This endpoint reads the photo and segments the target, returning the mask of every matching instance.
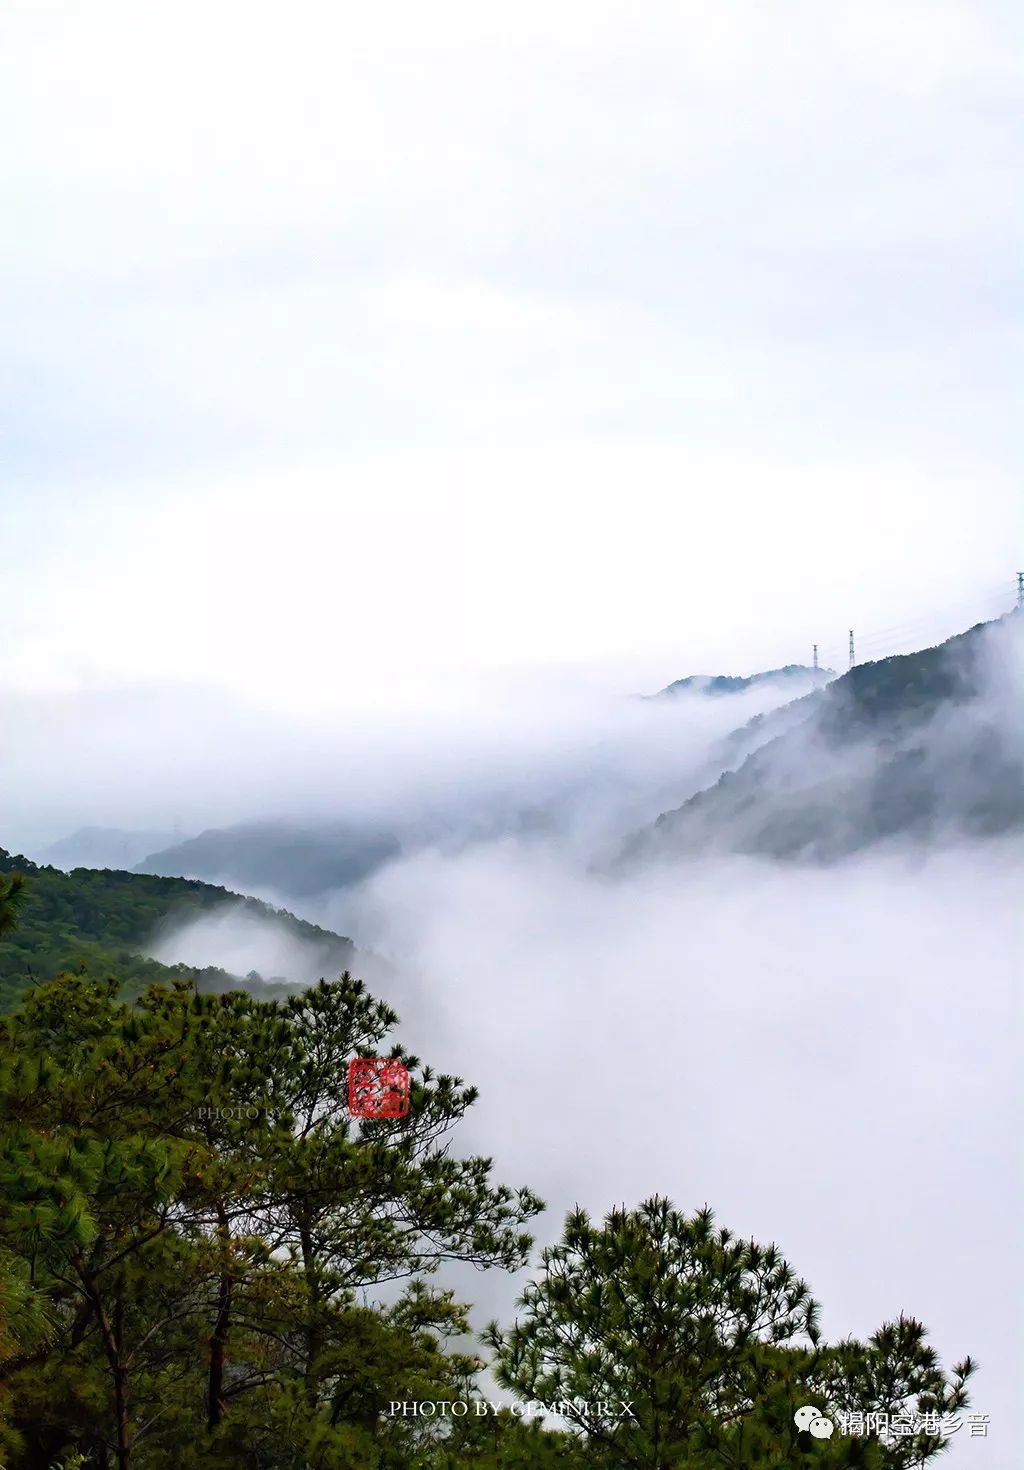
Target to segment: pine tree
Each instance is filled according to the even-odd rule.
[[[24,875],[16,870],[6,878],[0,875],[0,936],[11,931],[17,926],[20,907],[24,900],[26,892]]]
[[[356,1121],[347,1112],[348,1060],[384,1051],[395,1016],[349,976],[273,1003],[244,994],[198,995],[186,985],[149,992],[136,1007],[117,1000],[118,983],[68,974],[29,993],[22,1011],[0,1022],[0,1186],[8,1203],[0,1224],[0,1245],[30,1269],[58,1324],[55,1342],[9,1367],[14,1422],[27,1434],[26,1465],[78,1449],[99,1456],[109,1443],[118,1468],[240,1464],[259,1451],[275,1465],[375,1463],[395,1426],[381,1424],[381,1405],[417,1384],[425,1397],[451,1397],[476,1363],[440,1349],[444,1338],[467,1331],[463,1307],[425,1281],[446,1259],[515,1269],[525,1261],[532,1240],[522,1227],[542,1206],[532,1193],[493,1184],[489,1160],[453,1156],[448,1135],[475,1097],[473,1090],[402,1055],[414,1078],[409,1118]],[[405,1280],[405,1293],[390,1309],[368,1310],[360,1298],[383,1283]]]
[[[527,1287],[520,1302],[521,1316],[508,1332],[491,1323],[485,1338],[496,1354],[493,1371],[499,1383],[528,1401],[557,1406],[584,1437],[595,1465],[657,1470],[708,1470],[712,1467],[793,1466],[811,1452],[821,1470],[837,1465],[893,1469],[925,1462],[942,1448],[940,1435],[923,1434],[891,1440],[884,1434],[816,1441],[794,1421],[795,1410],[808,1403],[836,1415],[852,1407],[867,1413],[947,1413],[967,1403],[965,1383],[975,1367],[968,1359],[945,1377],[920,1325],[907,1319],[883,1327],[866,1346],[850,1341],[829,1348],[821,1339],[816,1301],[776,1249],[716,1228],[709,1208],[688,1217],[657,1196],[633,1211],[615,1209],[598,1228],[581,1209],[569,1214],[561,1243],[543,1252],[541,1276]]]

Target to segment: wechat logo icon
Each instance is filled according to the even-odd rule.
[[[798,1409],[793,1418],[798,1428],[802,1431],[808,1431],[815,1439],[827,1439],[834,1433],[834,1426],[832,1421],[823,1415],[819,1409],[813,1406],[808,1405]]]

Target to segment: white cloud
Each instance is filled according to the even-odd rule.
[[[9,417],[0,559],[17,621],[4,658],[24,678],[229,677],[251,688],[269,659],[286,682],[307,685],[331,662],[347,687],[373,670],[613,656],[677,647],[683,659],[782,661],[754,647],[767,610],[785,652],[856,622],[892,622],[1010,578],[1018,476],[1009,422],[1015,352],[1011,304],[1020,222],[1007,120],[1019,87],[1011,13],[1000,5],[639,5],[517,7],[514,23],[487,7],[8,5],[1,21],[7,147],[0,154],[0,197],[18,229],[5,233],[2,379]]]
[[[826,1333],[864,1335],[903,1311],[922,1318],[947,1365],[969,1352],[981,1362],[972,1404],[996,1425],[1012,1422],[1019,1375],[1019,1293],[1007,1290],[1002,1268],[1022,1203],[1015,1117],[1020,1016],[1013,996],[1019,849],[948,853],[924,866],[897,857],[863,860],[826,872],[720,860],[609,885],[518,843],[504,842],[447,858],[425,856],[382,873],[354,910],[350,896],[337,905],[347,925],[402,963],[407,978],[390,997],[404,1019],[403,1035],[417,1053],[481,1086],[481,1097],[458,1141],[494,1157],[500,1178],[532,1183],[551,1206],[540,1241],[556,1238],[563,1213],[578,1201],[597,1215],[660,1190],[689,1211],[710,1202],[724,1225],[778,1245],[823,1302]],[[513,1285],[467,1275],[460,1286],[478,1306],[477,1318],[513,1315]],[[1011,1461],[992,1443],[993,1463],[1007,1470]],[[954,1441],[951,1464],[970,1454]]]

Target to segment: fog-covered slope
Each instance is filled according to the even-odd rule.
[[[886,840],[938,842],[954,836],[986,837],[1024,828],[1024,777],[1020,615],[1011,614],[995,623],[982,624],[934,648],[856,667],[827,687],[738,731],[722,749],[736,767],[635,837],[626,847],[624,861],[676,857],[718,850],[827,861]]]
[[[231,881],[256,890],[270,890],[291,899],[349,886],[367,876],[400,851],[400,842],[393,832],[341,822],[326,823],[268,820],[246,822],[220,829],[210,829],[188,840],[152,853],[135,867],[138,873],[193,877],[213,882]]]
[[[748,676],[704,675],[690,675],[674,681],[651,697],[660,699],[690,693],[717,696],[736,694],[761,685],[792,686],[802,692],[797,686],[819,687],[835,677],[833,670],[801,665],[787,665],[781,668],[756,673]]]
[[[11,1005],[26,984],[83,967],[96,976],[117,974],[130,994],[153,982],[165,983],[196,970],[205,988],[222,988],[242,981],[225,960],[241,954],[272,957],[276,964],[246,963],[239,973],[251,979],[308,983],[311,978],[333,978],[356,962],[353,941],[260,902],[201,882],[108,870],[75,869],[70,874],[0,850],[0,872],[22,871],[28,882],[17,925],[0,946],[0,1009]],[[192,961],[184,970],[177,965],[186,958]]]
[[[36,861],[66,870],[78,867],[127,869],[135,865],[148,854],[175,841],[175,834],[153,829],[135,830],[107,827],[88,826],[80,828],[35,853]]]

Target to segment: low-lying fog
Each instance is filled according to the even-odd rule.
[[[321,701],[288,713],[274,707],[272,688],[264,704],[216,689],[170,685],[107,687],[57,694],[0,691],[0,740],[5,772],[3,845],[32,857],[77,826],[178,829],[181,837],[255,817],[337,818],[414,828],[441,818],[456,831],[471,831],[540,807],[590,834],[610,820],[623,828],[687,796],[717,738],[813,687],[799,680],[763,685],[730,697],[638,698],[665,683],[673,670],[577,668],[421,684],[399,677],[387,692],[321,690]]]
[[[535,1187],[551,1207],[536,1229],[540,1245],[556,1238],[564,1211],[579,1201],[596,1214],[660,1191],[688,1210],[708,1202],[733,1230],[776,1241],[822,1302],[828,1335],[866,1334],[903,1310],[923,1319],[947,1365],[968,1353],[980,1360],[973,1409],[992,1415],[988,1441],[955,1439],[952,1462],[1008,1470],[1014,1459],[1021,1302],[1015,1261],[1020,1218],[1018,1014],[1020,843],[1008,840],[948,847],[930,857],[892,849],[824,869],[726,857],[657,866],[609,877],[599,862],[625,834],[715,777],[717,741],[752,717],[802,690],[646,702],[599,690],[553,690],[524,699],[522,690],[381,733],[292,733],[290,762],[274,765],[284,745],[252,735],[217,796],[215,821],[290,809],[321,817],[443,813],[456,840],[425,845],[388,864],[360,886],[303,901],[263,895],[384,955],[396,969],[374,985],[401,1013],[403,1038],[421,1057],[480,1086],[482,1096],[455,1137],[458,1149],[493,1155],[498,1178]],[[215,918],[161,942],[161,958],[304,977],[311,961],[256,925]],[[180,751],[174,794],[198,813],[224,752],[196,733]],[[508,1319],[520,1282],[466,1271],[455,1276],[481,1325],[492,1313]],[[148,807],[137,820],[166,821],[167,812]],[[130,772],[140,790],[148,774],[143,763]]]
[[[449,856],[424,852],[310,912],[398,961],[401,975],[382,988],[402,1015],[402,1036],[423,1057],[480,1085],[481,1097],[456,1135],[459,1149],[492,1155],[500,1178],[534,1186],[551,1207],[536,1231],[541,1244],[556,1236],[564,1210],[580,1201],[596,1214],[659,1191],[690,1210],[708,1201],[734,1230],[777,1241],[822,1300],[829,1335],[865,1334],[902,1310],[923,1318],[947,1364],[968,1353],[981,1361],[972,1407],[991,1416],[990,1441],[953,1447],[952,1462],[1011,1470],[1020,1369],[1020,1288],[1015,1269],[1021,1216],[1019,1082],[1020,851],[1007,844],[945,853],[924,863],[894,854],[817,872],[737,859],[608,882],[529,841],[506,839]],[[491,1313],[510,1317],[517,1284],[467,1271],[456,1277],[481,1325]]]
[[[595,870],[578,821],[411,854],[358,887],[297,905],[305,915],[389,957],[398,973],[380,988],[401,1013],[403,1038],[423,1057],[480,1085],[481,1097],[457,1136],[459,1148],[493,1155],[499,1178],[534,1186],[551,1205],[537,1232],[541,1244],[557,1236],[563,1211],[580,1201],[596,1214],[660,1191],[690,1210],[708,1201],[731,1228],[778,1242],[822,1302],[829,1335],[866,1334],[901,1310],[922,1317],[947,1365],[968,1352],[981,1361],[972,1407],[992,1416],[988,1441],[953,1441],[953,1461],[1007,1470],[1013,1460],[1021,1301],[1015,1269],[1021,1203],[1018,1146],[1020,844],[1008,841],[950,847],[930,857],[894,849],[821,870],[733,858],[656,867],[612,879]],[[658,794],[674,767],[682,799],[717,737],[753,713],[744,703],[688,700],[689,710],[634,709],[624,718],[646,733],[632,746],[619,727],[609,761],[595,763],[593,740],[577,744],[577,763],[599,794],[613,766],[630,777],[593,802],[603,840]],[[178,958],[263,968],[243,936],[206,928],[177,938]],[[468,1272],[456,1277],[482,1324],[491,1313],[509,1317],[518,1283]],[[525,762],[514,785],[540,796],[556,768],[565,777],[574,767],[569,744]]]
[[[552,1208],[539,1236],[553,1237],[563,1210],[580,1201],[597,1214],[659,1190],[689,1209],[709,1201],[734,1230],[777,1241],[822,1300],[828,1334],[865,1334],[902,1310],[923,1318],[947,1363],[969,1352],[981,1360],[973,1407],[992,1416],[990,1445],[970,1448],[971,1463],[1009,1468],[1019,1370],[1020,1292],[1014,1262],[1020,1230],[1019,1140],[1019,854],[1000,848],[945,854],[923,866],[894,855],[823,871],[793,871],[741,859],[608,884],[512,840],[449,858],[425,855],[383,873],[342,909],[349,929],[400,961],[406,978],[393,992],[407,1035],[430,1060],[479,1084],[482,1096],[461,1131],[461,1146],[493,1154],[501,1177],[534,1185]],[[463,1286],[483,1310],[511,1311],[512,1287],[476,1277]]]

